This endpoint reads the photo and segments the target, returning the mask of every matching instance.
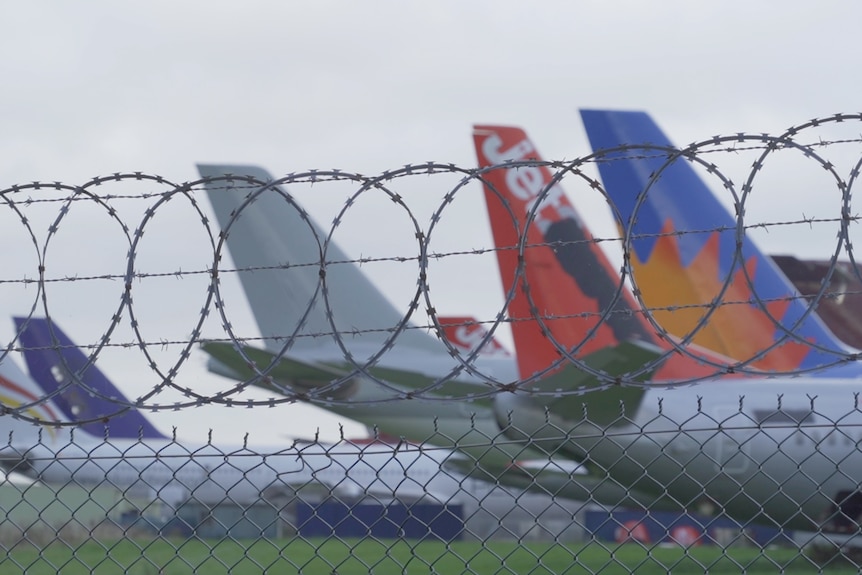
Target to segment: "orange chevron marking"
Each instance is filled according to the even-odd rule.
[[[723,287],[723,278],[719,277],[718,258],[719,232],[712,232],[700,252],[687,267],[683,266],[677,237],[672,222],[667,220],[648,260],[642,263],[632,252],[632,264],[636,282],[645,303],[658,323],[674,336],[684,337],[694,331],[697,325],[710,309],[710,304]],[[775,343],[777,328],[769,316],[781,320],[789,305],[789,300],[766,303],[766,312],[756,304],[742,268],[737,268],[725,293],[707,323],[695,334],[694,343],[740,361],[747,360]],[[798,368],[810,348],[797,340],[789,340],[750,365],[764,371],[784,371]],[[755,278],[756,261],[752,258],[743,264],[750,277]]]

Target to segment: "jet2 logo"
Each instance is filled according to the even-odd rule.
[[[534,166],[524,166],[507,169],[505,173],[506,183],[513,196],[523,202],[522,207],[525,214],[532,210],[539,195],[550,184],[550,175],[546,167]],[[558,184],[553,184],[543,198],[542,203],[536,214],[535,224],[543,235],[552,224],[564,219],[580,220],[565,198],[564,192]],[[500,136],[495,133],[485,139],[482,145],[482,152],[489,163],[493,165],[512,161],[527,160],[535,150],[531,142],[525,139],[506,150],[501,151],[503,142]]]

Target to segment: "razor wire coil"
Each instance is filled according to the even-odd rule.
[[[513,390],[538,396],[567,392],[541,390],[541,379],[568,365],[593,378],[595,391],[621,386],[643,387],[641,379],[673,354],[691,354],[690,345],[719,309],[737,306],[757,308],[772,321],[779,335],[771,344],[750,357],[736,357],[725,363],[712,363],[712,377],[727,374],[762,375],[754,365],[776,348],[790,344],[804,345],[832,358],[814,369],[783,370],[769,375],[792,376],[855,362],[859,357],[857,350],[833,349],[803,339],[794,328],[826,301],[858,295],[858,291],[834,290],[829,287],[843,253],[850,259],[850,273],[862,282],[862,274],[855,260],[850,226],[859,220],[852,210],[852,191],[862,159],[858,160],[847,181],[827,158],[836,145],[861,143],[855,138],[809,139],[807,131],[833,123],[860,122],[861,115],[840,114],[796,126],[779,135],[739,134],[712,137],[682,148],[636,145],[604,150],[568,161],[521,160],[479,169],[432,162],[405,166],[372,176],[338,170],[312,170],[291,173],[272,182],[235,174],[175,184],[155,174],[132,172],[96,177],[81,185],[41,182],[12,185],[0,191],[0,200],[14,215],[34,249],[34,276],[0,278],[0,286],[35,286],[37,293],[27,317],[60,317],[63,303],[51,300],[49,287],[80,282],[114,282],[123,287],[118,302],[98,341],[82,343],[88,363],[54,394],[20,406],[3,405],[4,412],[36,422],[26,411],[73,386],[102,397],[80,376],[107,349],[137,349],[152,373],[154,384],[132,401],[115,400],[118,413],[133,408],[153,410],[179,409],[204,404],[271,405],[304,400],[325,405],[366,402],[338,394],[358,379],[373,383],[389,395],[366,403],[418,399],[445,402],[454,398],[479,402]],[[602,183],[585,172],[600,163],[633,159],[662,160],[667,168],[677,161],[695,163],[718,180],[738,208],[736,226],[642,234],[633,228],[640,207],[665,168],[651,175],[650,183],[639,193],[634,217],[629,222],[616,221],[624,229],[620,237],[596,236],[590,242],[621,244],[623,264],[614,298],[604,309],[566,314],[546,313],[532,302],[530,317],[507,316],[506,306],[522,292],[529,302],[536,287],[529,284],[524,253],[544,246],[556,251],[567,247],[566,242],[528,242],[526,229],[534,223],[537,209],[554,184],[576,177],[611,203]],[[831,224],[840,227],[824,280],[815,294],[772,297],[759,294],[739,251],[712,301],[648,306],[631,263],[633,242],[649,238],[658,239],[712,233],[733,233],[740,247],[746,232],[787,226]],[[491,190],[507,207],[520,239],[519,245],[435,250],[438,226],[463,190],[488,184],[487,175],[497,171],[539,166],[552,170],[552,181],[539,193],[523,228],[499,191]],[[486,328],[483,338],[472,350],[459,349],[446,339],[430,287],[434,279],[433,262],[471,255],[517,252],[516,282],[506,287],[503,307],[492,317],[478,318],[478,324]],[[221,279],[231,275],[269,271],[288,272],[303,268],[319,269],[319,282],[305,310],[305,318],[315,306],[322,306],[331,328],[310,333],[304,330],[304,318],[276,337],[238,333],[221,293]],[[840,214],[748,223],[744,206],[767,159],[778,150],[795,150],[830,176],[840,194]],[[246,268],[223,266],[232,224],[265,192],[278,193],[307,224],[321,252],[319,261],[276,263]],[[400,322],[390,327],[338,327],[338,308],[331,303],[328,270],[338,266],[365,266],[376,262],[416,265],[416,285]],[[114,223],[128,249],[124,273],[51,276],[51,251],[75,207],[84,204],[100,210]],[[383,195],[402,212],[412,232],[413,255],[381,256],[373,254],[351,259],[327,258],[335,234],[358,201],[369,194]],[[141,331],[135,303],[136,285],[163,278],[187,279],[197,277],[209,279],[196,305],[201,311],[187,338],[152,340]],[[633,371],[614,375],[588,365],[579,352],[611,317],[630,313],[645,317],[658,339],[672,346],[658,358]],[[204,258],[212,263],[189,269],[139,269],[139,250],[146,246],[149,226],[180,201],[192,209],[211,253]],[[524,322],[537,323],[560,358],[541,372],[513,381],[499,379],[476,364],[482,349],[487,348],[499,327]],[[392,352],[403,333],[426,330],[440,337],[442,352],[454,360],[450,369],[407,391],[380,374],[386,354]],[[341,374],[315,389],[299,389],[272,376],[278,358],[299,342],[331,337],[340,351]],[[230,343],[254,375],[212,394],[175,383],[202,342]],[[314,228],[309,215],[290,192],[290,186],[322,185],[328,183],[348,184],[354,189],[321,236]],[[445,174],[459,178],[425,223],[395,186],[413,178]],[[219,227],[200,198],[205,187],[241,189],[247,198],[226,227]],[[739,188],[720,169],[721,154],[744,152],[760,153]],[[594,324],[574,347],[558,342],[548,325],[566,319],[594,319]],[[688,310],[702,313],[689,333],[669,333],[655,317],[658,312],[678,313]],[[353,336],[378,333],[384,342],[367,357],[356,356],[347,342]],[[770,305],[801,301],[807,310],[788,327],[772,315]],[[262,365],[247,354],[247,344],[281,344],[270,365]],[[30,210],[59,205],[44,232],[32,228]],[[123,220],[121,203],[150,201],[138,220]],[[748,287],[748,298],[724,297],[737,270]],[[102,193],[109,185],[144,183],[149,189],[140,193]],[[641,305],[632,312],[617,309],[616,303],[629,289]],[[174,363],[164,366],[151,352],[163,347],[178,348]],[[253,386],[265,387],[276,394],[268,399],[242,399],[243,392]],[[219,317],[222,333],[203,335],[203,326],[210,316]],[[3,346],[3,357],[22,350],[17,334]],[[472,380],[473,388],[442,392],[447,383]],[[117,341],[114,333],[120,325],[130,328],[133,338]],[[169,390],[183,399],[160,403],[160,394]],[[709,378],[700,376],[668,383],[681,386]],[[50,191],[59,197],[38,197]]]

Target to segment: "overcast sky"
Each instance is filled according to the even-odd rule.
[[[476,122],[524,126],[546,159],[570,159],[590,152],[576,109],[584,107],[648,110],[677,144],[735,132],[777,132],[808,119],[859,110],[858,33],[862,5],[846,2],[515,2],[511,1],[357,2],[169,1],[141,2],[19,3],[4,9],[0,34],[1,188],[34,181],[59,181],[74,185],[113,172],[142,171],[180,182],[196,179],[195,162],[257,163],[278,175],[315,168],[336,168],[370,174],[430,160],[475,166],[470,127]],[[98,209],[72,209],[46,253],[48,272],[71,277],[125,272],[127,244],[118,225]],[[157,415],[156,422],[164,430],[175,424],[183,437],[199,437],[209,427],[228,440],[247,430],[260,439],[310,435],[318,425],[326,438],[337,434],[334,421],[299,405],[273,410],[202,409]],[[163,209],[145,234],[139,264],[154,272],[202,270],[212,261],[212,249],[192,207],[188,203]],[[153,341],[187,337],[204,299],[206,276],[178,276],[135,287],[146,334]],[[51,315],[80,343],[92,342],[104,332],[119,302],[122,281],[68,284],[49,291]],[[434,280],[443,313],[492,317],[503,301],[492,258],[477,260],[473,278],[446,274],[442,263]],[[372,204],[350,213],[335,238],[352,255],[416,253],[407,225],[377,218]],[[437,249],[472,249],[490,244],[479,188],[446,211]],[[773,220],[789,219],[836,206],[780,174],[774,177],[774,196],[762,196]],[[6,278],[35,277],[37,262],[32,242],[9,209],[2,217]],[[132,397],[156,381],[143,360],[126,354],[107,355],[99,365]],[[454,178],[426,178],[404,183],[423,226]],[[345,190],[320,187],[293,190],[315,218],[326,224],[342,205]],[[415,273],[373,272],[372,276],[398,305],[407,303],[415,287]],[[196,351],[181,376],[205,393],[224,388],[224,380],[203,371],[204,358]],[[834,232],[822,243],[789,244],[772,233],[770,250],[827,258],[834,246]],[[37,290],[14,283],[0,288],[10,315],[29,313]],[[255,326],[239,290],[225,287],[232,322],[251,335]],[[28,208],[41,250],[57,208]],[[606,226],[606,209],[595,198],[578,204],[590,222]],[[103,187],[101,193],[157,192],[158,185]],[[125,212],[131,229],[140,224],[140,207]],[[11,322],[0,333],[11,336]]]

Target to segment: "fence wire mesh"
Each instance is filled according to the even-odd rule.
[[[14,319],[4,332],[0,371],[0,456],[8,475],[2,491],[3,573],[380,572],[558,573],[859,570],[862,505],[862,420],[858,395],[862,278],[853,250],[857,219],[851,200],[862,156],[858,114],[838,114],[773,134],[717,136],[680,148],[662,144],[613,145],[572,161],[543,161],[521,130],[482,125],[474,130],[479,169],[426,161],[370,176],[339,170],[314,170],[273,178],[254,166],[198,166],[202,178],[178,184],[149,173],[120,173],[76,185],[37,182],[0,189],[0,239],[7,244],[0,288]],[[174,411],[181,430],[184,415],[203,405],[283,410],[288,420],[300,402],[322,407],[373,429],[370,440],[304,441],[281,438],[282,430],[265,430],[278,444],[191,442],[160,432],[144,414]],[[762,255],[754,243],[775,235],[786,252],[817,250],[816,261]],[[128,380],[121,392],[107,377],[121,371]]]

